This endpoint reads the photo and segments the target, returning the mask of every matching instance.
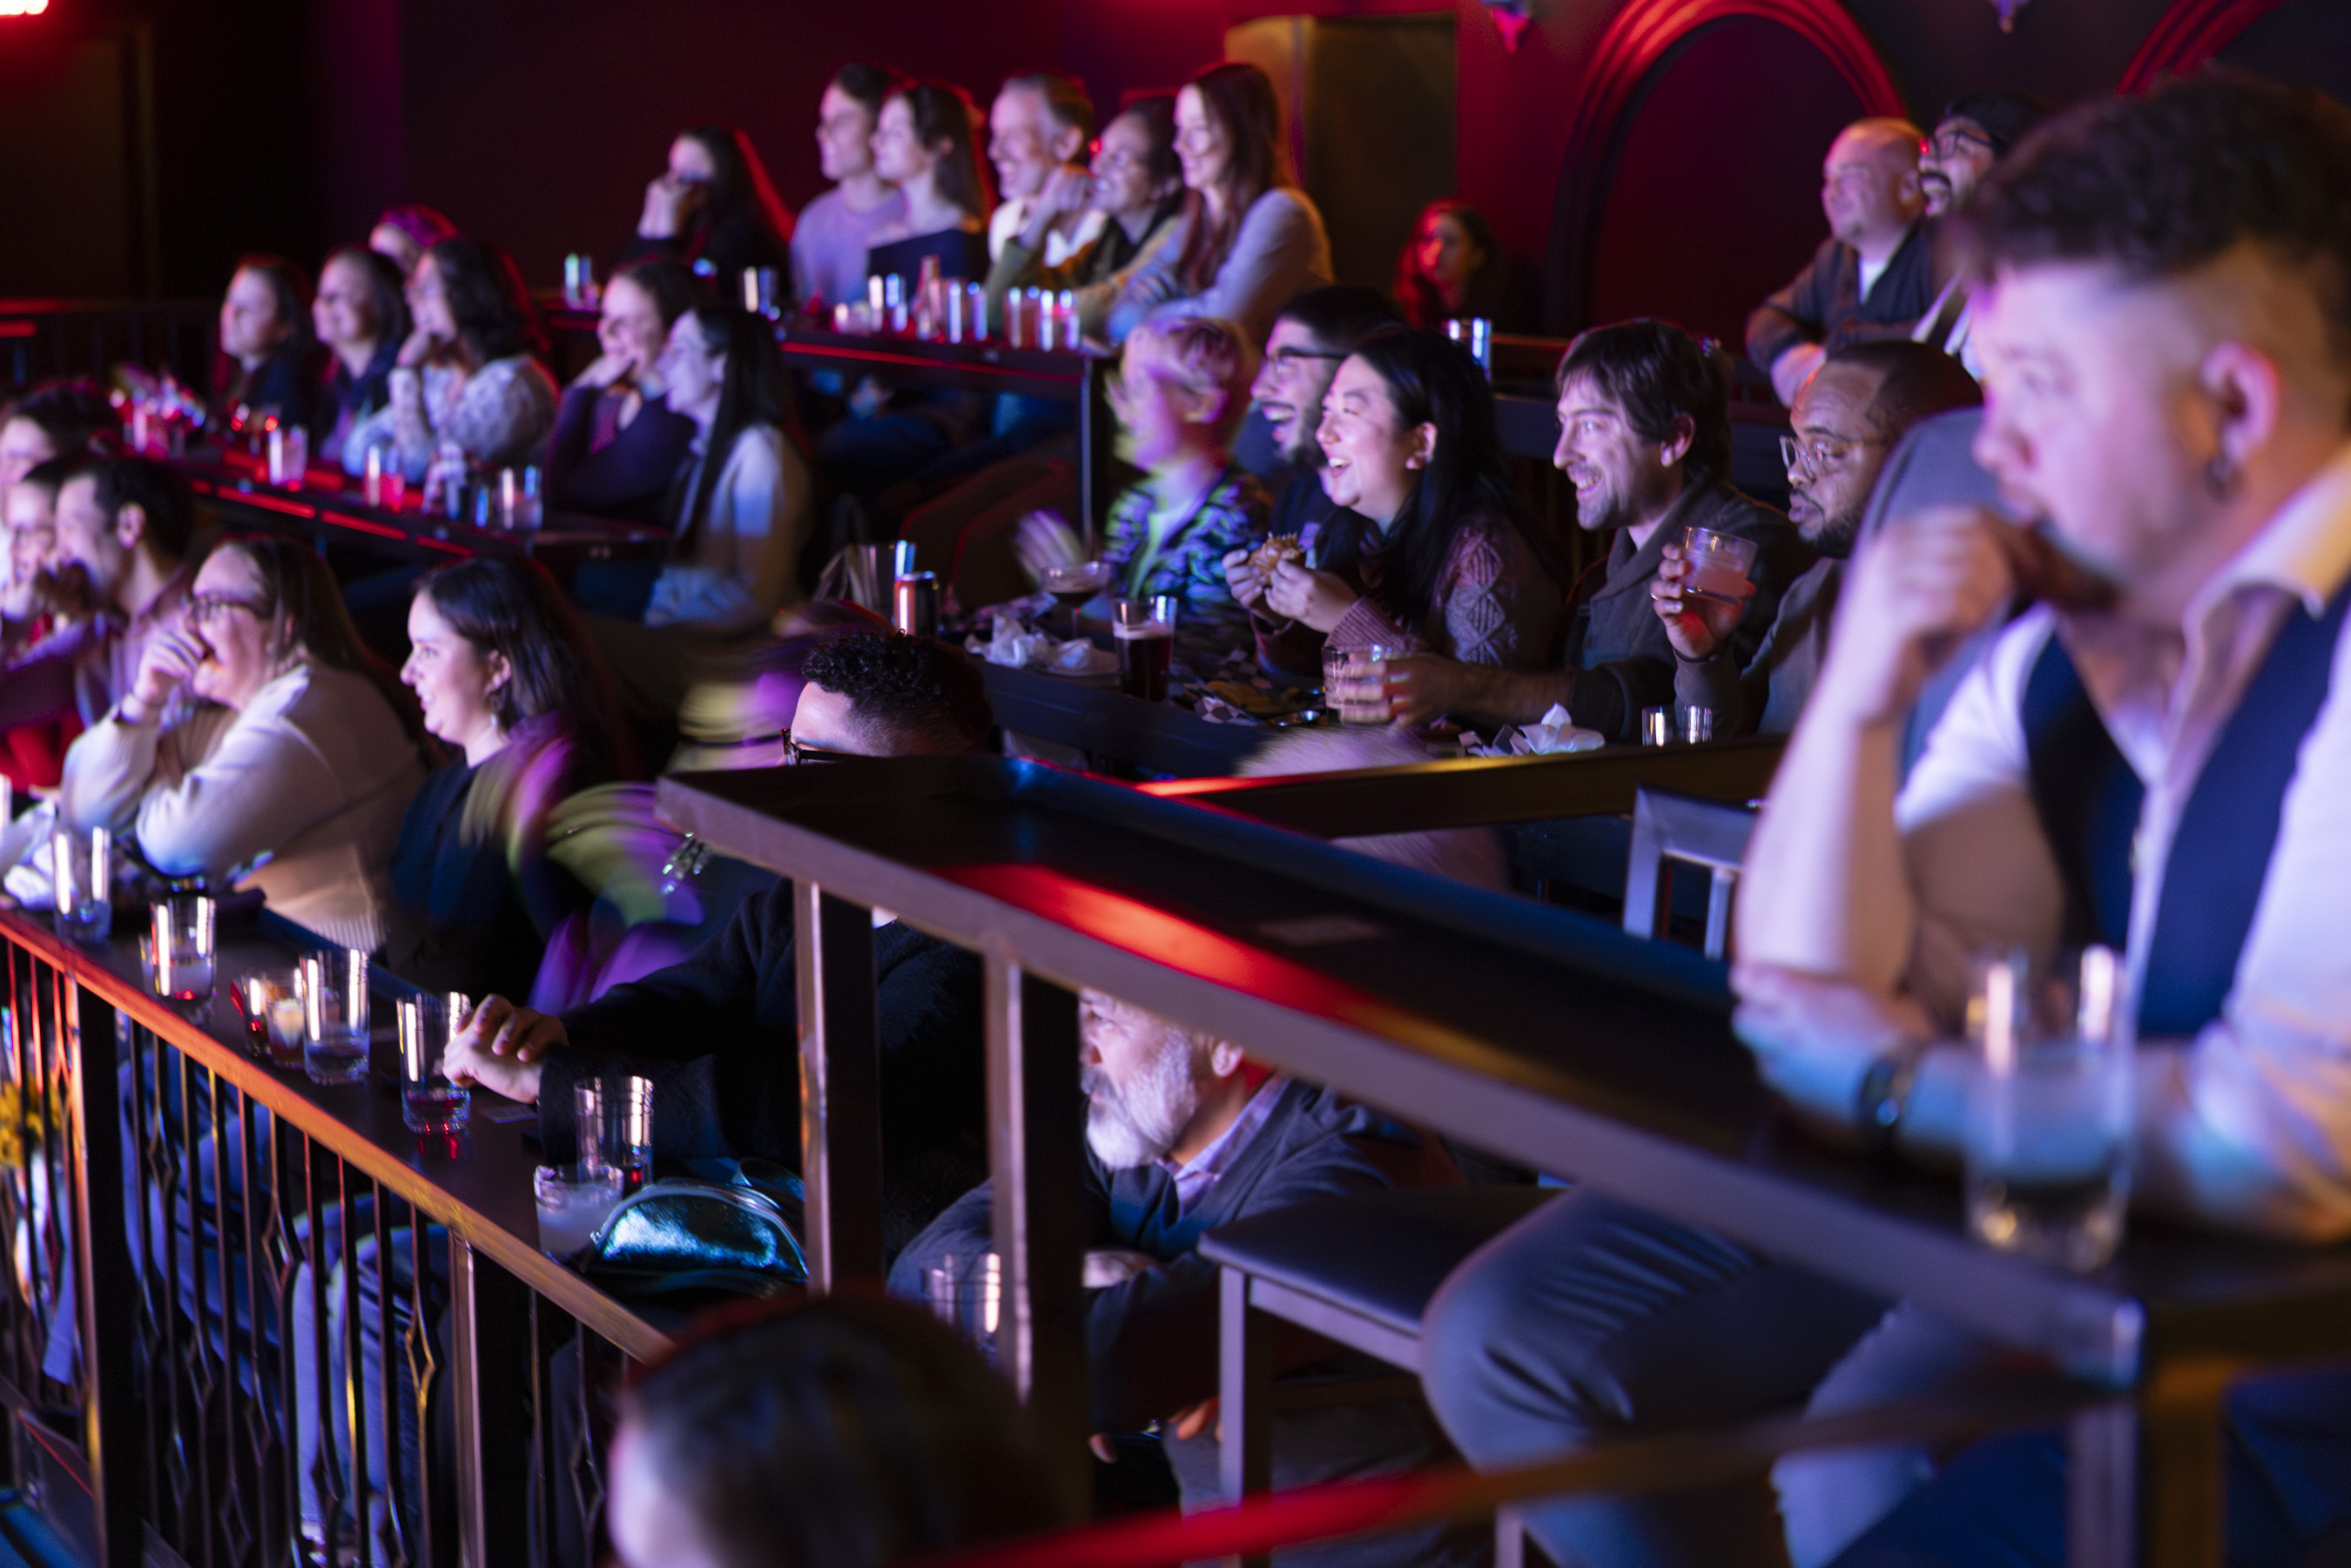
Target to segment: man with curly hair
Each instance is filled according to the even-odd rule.
[[[551,1016],[494,996],[480,1004],[448,1051],[450,1073],[540,1107],[542,1134],[554,1155],[573,1142],[573,1084],[611,1073],[645,1077],[656,1083],[654,1147],[661,1156],[764,1156],[799,1166],[799,1048],[792,887],[788,882],[746,903],[726,929],[682,963],[610,990],[586,1006]],[[900,1244],[985,1171],[982,971],[978,956],[920,934],[877,909],[873,952],[878,988],[888,1242]],[[842,637],[810,654],[791,731],[795,761],[977,753],[985,747],[995,722],[980,676],[964,654],[941,641],[872,632]]]

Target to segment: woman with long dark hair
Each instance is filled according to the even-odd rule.
[[[693,276],[679,261],[656,256],[624,264],[604,287],[597,333],[601,353],[563,393],[549,450],[548,497],[555,508],[660,524],[664,502],[695,434],[692,423],[669,409],[657,367],[672,329],[698,299]]]
[[[536,313],[514,261],[498,248],[472,236],[444,239],[427,251],[408,281],[407,298],[414,325],[390,376],[391,402],[364,426],[360,446],[388,444],[411,482],[423,482],[445,444],[468,464],[518,467],[527,462],[552,427],[557,401],[555,383],[538,357],[544,346]]]
[[[165,875],[260,887],[273,910],[342,945],[371,951],[383,940],[390,860],[409,800],[421,776],[422,726],[392,671],[362,647],[333,576],[315,552],[298,543],[250,537],[218,546],[197,574],[182,626],[150,638],[128,695],[68,750],[59,803],[61,820],[78,830],[104,825],[133,840],[147,862]]]
[[[808,203],[800,213],[790,240],[794,298],[802,307],[836,305],[863,298],[866,287],[866,256],[874,233],[904,218],[904,195],[877,170],[872,142],[886,99],[905,82],[889,68],[854,61],[837,70],[820,99],[816,133],[821,173],[834,185]]]
[[[310,281],[300,267],[278,256],[254,255],[238,260],[218,312],[218,352],[213,376],[212,404],[224,424],[238,424],[241,418],[275,418],[282,424],[308,424],[315,388]]]
[[[777,193],[747,134],[740,127],[713,122],[692,127],[673,140],[664,172],[649,183],[635,239],[620,254],[622,263],[653,255],[676,259],[713,284],[724,298],[739,298],[741,272],[749,267],[789,269],[793,217]]]
[[[670,559],[654,585],[643,619],[649,626],[676,625],[728,634],[753,629],[802,596],[795,569],[812,516],[812,488],[807,468],[789,434],[788,388],[780,355],[767,322],[740,309],[704,307],[679,318],[661,365],[671,407],[697,426],[692,456],[674,492],[670,520],[676,535]]]
[[[364,448],[350,439],[375,412],[390,402],[390,378],[399,351],[411,331],[402,276],[389,257],[365,247],[347,245],[330,253],[323,267],[311,315],[319,342],[328,353],[312,422],[312,451],[319,459],[339,464],[349,475],[364,472]]]
[[[422,704],[424,726],[456,756],[425,779],[408,808],[390,870],[393,905],[386,958],[394,972],[429,990],[528,995],[536,978],[549,936],[566,915],[589,905],[593,893],[546,860],[546,814],[555,804],[581,789],[634,775],[624,725],[609,677],[559,586],[537,563],[507,556],[479,556],[439,567],[418,580],[408,617],[411,653],[400,675]]]
[[[1482,371],[1462,346],[1434,333],[1399,330],[1374,336],[1342,363],[1324,402],[1319,440],[1326,457],[1323,484],[1338,507],[1323,570],[1289,560],[1276,567],[1261,601],[1270,612],[1326,633],[1329,645],[1434,652],[1468,663],[1531,669],[1549,657],[1563,601],[1562,591],[1519,516],[1497,427],[1493,396]]]
[[[1280,130],[1276,99],[1270,78],[1255,65],[1228,60],[1197,74],[1177,92],[1175,112],[1176,148],[1187,193],[1183,216],[1135,266],[1109,304],[1105,330],[1116,341],[1145,318],[1196,315],[1231,320],[1262,345],[1282,304],[1307,288],[1333,280],[1330,247],[1318,209],[1295,183]]]
[[[1467,204],[1449,198],[1431,202],[1416,218],[1412,235],[1399,254],[1394,296],[1408,325],[1436,330],[1450,319],[1484,318],[1501,332],[1532,331],[1534,308],[1531,294],[1484,214]]]

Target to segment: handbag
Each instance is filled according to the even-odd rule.
[[[798,1176],[767,1161],[746,1161],[726,1183],[685,1177],[658,1179],[621,1201],[591,1238],[580,1267],[584,1276],[617,1297],[644,1299],[696,1294],[770,1297],[807,1284],[810,1270],[798,1235],[806,1191]]]

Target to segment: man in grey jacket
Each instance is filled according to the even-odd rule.
[[[1419,725],[1447,713],[1482,725],[1535,723],[1554,705],[1565,708],[1575,724],[1618,741],[1635,738],[1641,709],[1675,700],[1675,657],[1646,592],[1667,548],[1695,527],[1756,541],[1752,595],[1728,641],[1744,664],[1771,623],[1782,591],[1811,561],[1786,517],[1729,486],[1731,440],[1727,387],[1710,356],[1677,327],[1651,319],[1592,329],[1572,342],[1557,374],[1561,438],[1553,460],[1575,487],[1579,527],[1612,536],[1606,559],[1586,570],[1573,587],[1561,621],[1565,629],[1559,668],[1528,671],[1464,664],[1424,653],[1389,660],[1384,669],[1392,711],[1404,724]],[[1352,692],[1348,700],[1378,702],[1374,690]],[[1376,670],[1357,679],[1365,685],[1384,678]]]

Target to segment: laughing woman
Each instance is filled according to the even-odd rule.
[[[150,640],[128,696],[67,754],[60,815],[75,830],[103,826],[133,838],[143,859],[163,875],[260,887],[273,911],[341,945],[371,951],[383,939],[391,855],[421,772],[421,730],[392,672],[362,648],[333,578],[314,552],[270,538],[246,538],[220,545],[197,574],[183,626]]]

